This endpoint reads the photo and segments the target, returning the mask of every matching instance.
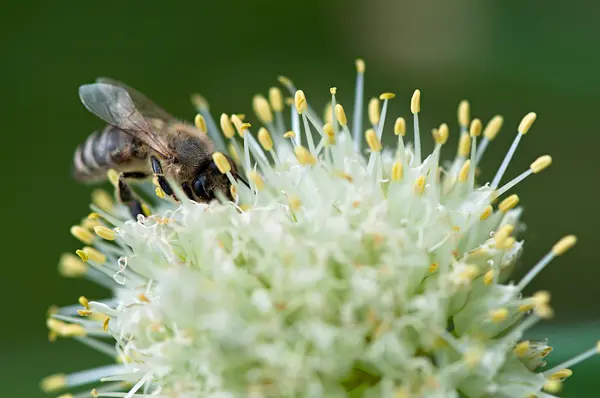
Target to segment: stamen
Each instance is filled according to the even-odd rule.
[[[260,175],[255,171],[251,171],[248,173],[248,177],[252,183],[254,183],[255,186],[257,191],[263,190],[264,186],[264,181]]]
[[[57,391],[63,389],[67,386],[67,376],[64,374],[56,374],[47,377],[43,379],[40,386],[43,391],[47,393]]]
[[[381,142],[379,140],[377,136],[377,135],[373,129],[368,129],[365,134],[366,140],[372,152],[380,152],[382,148]]]
[[[381,139],[383,131],[386,115],[387,113],[388,101],[396,96],[392,93],[382,93],[379,98],[384,101],[383,108],[380,115],[377,126],[377,135],[378,139]]]
[[[548,155],[543,155],[537,159],[531,164],[529,169],[518,176],[497,190],[497,196],[501,196],[502,194],[506,192],[532,174],[536,174],[542,171],[546,168],[552,164],[552,158]]]
[[[347,118],[344,110],[341,104],[336,104],[335,109],[336,118],[339,124],[343,126],[347,126]]]
[[[395,135],[402,137],[406,134],[406,123],[404,118],[402,117],[398,117],[395,122],[394,127],[394,131]]]
[[[476,160],[476,164],[479,164],[488,145],[496,136],[500,130],[502,126],[503,122],[503,117],[499,115],[496,115],[489,121],[485,128],[483,132],[484,138],[481,143],[478,149]]]
[[[600,353],[600,340],[595,346],[568,360],[544,372],[543,374],[545,377],[549,377],[554,374],[566,368],[571,368],[571,367],[580,363]]]
[[[82,250],[83,254],[87,257],[87,259],[100,265],[104,264],[106,261],[106,256],[95,248],[86,246]]]
[[[514,230],[514,226],[510,224],[506,224],[501,227],[498,230],[494,236],[495,244],[496,248],[501,248],[505,240],[511,235]]]
[[[208,131],[206,122],[205,118],[200,114],[196,114],[194,121],[195,127],[202,133],[206,135]]]
[[[466,132],[470,123],[470,108],[469,103],[467,100],[463,100],[459,103],[458,110],[458,117],[459,125],[461,129],[461,133],[462,133]]]
[[[433,137],[435,142],[439,145],[443,145],[446,143],[449,136],[449,129],[447,124],[446,123],[442,123],[438,129],[435,129],[435,132],[432,132]]]
[[[112,196],[104,190],[100,189],[96,189],[92,191],[91,198],[93,204],[105,212],[110,213],[114,206],[114,202]]]
[[[492,214],[493,210],[492,206],[491,205],[487,205],[484,209],[484,210],[480,216],[480,220],[485,220]]]
[[[212,156],[214,162],[217,166],[217,167],[222,174],[225,174],[231,171],[231,166],[224,155],[223,154],[219,152],[215,152]]]
[[[514,194],[508,197],[501,202],[498,207],[501,212],[505,213],[512,209],[519,203],[519,199],[518,195]]]
[[[374,129],[376,128],[379,123],[381,115],[380,102],[377,98],[371,98],[368,105],[368,115],[370,124],[372,125]]]
[[[420,111],[420,99],[421,95],[420,90],[417,89],[413,94],[411,101],[411,113],[413,113],[414,123],[414,129],[415,151],[415,157],[416,165],[420,165],[421,161],[421,145],[420,140],[419,125],[418,114]]]
[[[235,130],[232,124],[228,115],[224,113],[220,115],[220,123],[221,129],[226,138],[230,139],[234,137],[235,135]]]
[[[327,145],[334,145],[336,142],[336,135],[332,123],[328,122],[326,123],[325,123],[323,127],[324,133],[327,139],[326,141]]]
[[[493,189],[497,188],[516,150],[521,139],[529,130],[536,118],[536,114],[532,112],[524,117],[521,122],[518,128],[518,133],[513,142],[494,178],[491,185]]]
[[[267,151],[271,151],[273,148],[273,142],[271,138],[271,136],[266,128],[262,127],[261,127],[258,132],[258,138],[259,142],[266,152]]]
[[[299,145],[294,148],[296,156],[298,160],[301,165],[315,165],[317,161],[316,157],[311,154],[306,148],[300,145]]]
[[[115,231],[109,228],[102,226],[95,226],[94,229],[95,233],[102,238],[106,240],[112,241],[116,239],[116,235]]]
[[[422,195],[424,191],[426,182],[426,180],[424,176],[419,176],[421,177],[418,177],[414,185],[414,191],[416,195]]]
[[[88,270],[88,266],[76,256],[71,253],[64,253],[61,257],[59,264],[59,272],[62,276],[72,278],[82,277],[86,274]]]
[[[298,113],[298,114],[302,114],[307,108],[306,98],[304,92],[301,90],[297,90],[295,94],[295,98],[294,100],[296,109]]]
[[[517,344],[513,350],[513,352],[517,357],[521,358],[525,357],[528,353],[531,345],[530,346],[530,341],[526,340]]]
[[[496,273],[493,269],[489,269],[484,275],[484,279],[483,280],[485,285],[491,285],[495,279]]]
[[[284,108],[283,97],[281,92],[279,88],[277,87],[271,87],[269,90],[269,100],[271,108],[276,112],[282,112]]]
[[[503,321],[508,317],[509,313],[508,309],[506,308],[501,308],[493,310],[489,311],[489,316],[492,322],[495,323],[499,323]]]
[[[571,376],[572,376],[573,372],[572,370],[568,369],[565,368],[557,371],[549,376],[550,381],[551,380],[560,380],[565,379]]]
[[[89,245],[93,243],[95,236],[88,230],[80,226],[76,225],[71,227],[70,231],[73,236],[82,242]]]
[[[470,167],[471,161],[467,159],[461,168],[461,169],[458,175],[458,180],[459,182],[463,182],[467,181],[469,174]]]
[[[399,181],[402,179],[403,175],[403,166],[401,162],[398,161],[393,164],[391,172],[391,179],[394,181]]]
[[[471,144],[471,139],[468,133],[467,134],[466,132],[461,134],[461,136],[459,140],[458,151],[458,156],[461,158],[465,158],[469,156]]]
[[[567,235],[559,241],[552,247],[551,251],[544,256],[522,279],[516,286],[516,291],[522,291],[544,268],[556,257],[562,255],[576,244],[577,238],[573,235]]]
[[[268,124],[272,123],[273,119],[273,114],[270,107],[269,103],[265,97],[261,95],[255,95],[253,98],[253,108],[256,115],[263,124]]]
[[[353,139],[355,152],[360,152],[361,144],[360,136],[362,128],[363,107],[364,85],[365,63],[362,59],[357,59],[355,63],[357,72],[356,79],[355,95],[353,121]],[[338,115],[338,122],[343,126],[347,125],[347,122],[341,123]],[[338,114],[337,106],[335,107],[336,117]],[[344,119],[345,121],[345,114]]]

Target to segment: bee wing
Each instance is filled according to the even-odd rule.
[[[176,158],[176,154],[170,150],[166,138],[155,133],[146,121],[140,112],[136,107],[129,93],[124,88],[103,83],[96,83],[92,84],[79,86],[79,95],[82,102],[89,111],[106,122],[116,127],[137,138],[157,152],[164,158]]]
[[[115,79],[104,77],[100,77],[96,79],[96,83],[102,83],[107,84],[125,89],[128,93],[138,111],[146,118],[152,118],[161,119],[165,121],[175,120],[175,118],[159,106],[157,105],[140,92]]]

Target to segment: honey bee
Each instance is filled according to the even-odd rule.
[[[73,166],[73,174],[76,179],[83,182],[97,182],[105,180],[109,169],[113,169],[119,172],[117,184],[117,196],[120,202],[127,206],[134,218],[143,213],[141,203],[127,182],[138,180],[144,180],[154,176],[165,195],[177,200],[168,180],[177,182],[189,199],[199,202],[209,202],[217,198],[217,193],[221,192],[225,197],[231,199],[229,178],[220,172],[212,158],[215,148],[208,135],[198,130],[195,126],[179,121],[140,93],[120,82],[107,78],[99,78],[96,83],[79,86],[79,98],[87,110],[109,124],[101,131],[97,131],[90,135],[84,143],[78,146],[75,152]],[[243,180],[239,175],[235,164],[231,159],[227,158],[231,166],[231,173],[235,179]]]

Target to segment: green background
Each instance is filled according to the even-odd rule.
[[[416,87],[422,90],[422,126],[426,132],[443,121],[450,123],[452,140],[445,153],[452,157],[457,136],[456,106],[463,97],[471,101],[473,115],[487,121],[495,112],[505,115],[505,127],[482,161],[483,176],[490,179],[512,140],[516,126],[525,113],[536,110],[539,119],[524,140],[506,175],[517,176],[535,157],[548,152],[555,158],[552,168],[518,186],[528,226],[524,257],[518,273],[522,274],[565,233],[578,234],[578,248],[553,262],[528,288],[529,293],[542,288],[551,290],[557,317],[532,333],[533,337],[550,336],[550,344],[558,346],[552,358],[555,362],[591,346],[600,337],[597,248],[600,217],[597,211],[599,185],[598,170],[600,67],[600,3],[570,1],[363,1],[273,0],[169,2],[159,1],[36,1],[3,3],[0,12],[0,105],[2,138],[2,266],[0,296],[3,307],[0,334],[0,396],[39,397],[38,381],[45,375],[103,363],[105,359],[82,346],[62,339],[52,345],[46,341],[45,312],[49,305],[73,303],[81,293],[96,299],[107,293],[85,281],[64,280],[55,273],[59,254],[80,247],[67,230],[86,213],[90,188],[71,181],[69,172],[74,147],[101,124],[80,105],[76,88],[100,75],[115,77],[143,91],[175,115],[190,119],[194,116],[188,94],[197,90],[209,99],[213,112],[251,113],[250,98],[256,91],[265,93],[281,73],[291,77],[317,108],[325,104],[330,86],[338,86],[338,99],[351,110],[355,57],[363,57],[367,63],[367,95],[390,91],[397,93],[389,114],[408,116],[410,96]],[[600,386],[598,358],[574,368],[575,374],[566,384],[564,397],[594,397]]]

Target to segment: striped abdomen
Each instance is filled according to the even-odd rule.
[[[147,167],[147,147],[134,137],[110,125],[100,132],[95,132],[87,138],[85,142],[77,147],[74,157],[73,172],[75,179],[86,182],[92,182],[104,180],[109,169],[113,168],[119,171],[146,171]]]

